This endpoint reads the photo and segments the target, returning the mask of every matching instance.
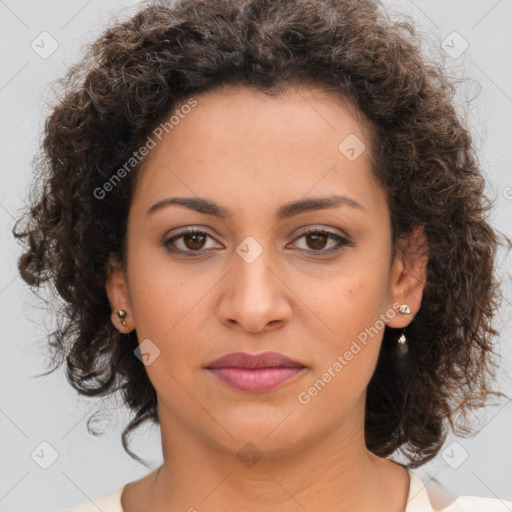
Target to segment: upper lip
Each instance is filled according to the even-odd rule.
[[[301,363],[291,359],[285,355],[275,352],[265,352],[258,354],[252,354],[241,352],[236,352],[220,357],[207,365],[208,369],[233,367],[240,368],[257,368],[280,367],[297,367],[301,368],[306,367]]]

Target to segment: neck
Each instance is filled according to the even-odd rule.
[[[264,508],[278,509],[282,512],[294,512],[298,510],[353,511],[391,510],[398,512],[405,510],[409,486],[409,478],[405,469],[391,461],[377,457],[366,449],[362,426],[346,421],[335,430],[315,441],[305,442],[286,451],[279,452],[247,446],[241,450],[215,446],[176,421],[161,408],[160,418],[164,463],[156,473],[147,498],[149,509],[157,511],[182,510],[215,512],[229,510],[260,511]]]

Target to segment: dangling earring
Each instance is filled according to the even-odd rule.
[[[398,356],[401,358],[405,357],[405,355],[409,352],[409,348],[405,334],[405,329],[403,329],[401,334],[397,341],[397,348]]]
[[[407,351],[407,340],[405,334],[405,328],[404,328],[399,338],[398,339],[398,343],[400,347],[400,348],[403,352]],[[403,314],[408,314],[412,313],[407,303],[404,302],[403,304],[399,306],[398,311]]]
[[[118,310],[117,313],[120,319],[121,319],[120,323],[125,327],[127,327],[127,325],[125,321],[123,320],[126,316],[127,314],[125,310]]]

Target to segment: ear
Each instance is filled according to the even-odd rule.
[[[120,262],[112,257],[110,257],[107,266],[107,272],[105,284],[106,291],[112,311],[111,320],[115,328],[124,333],[130,332],[134,327],[131,311],[126,277]],[[119,309],[126,311],[126,316],[122,319],[118,314]],[[127,323],[125,327],[121,322]]]
[[[409,324],[420,309],[425,284],[428,259],[428,248],[422,226],[415,226],[410,233],[397,239],[396,252],[391,271],[388,307],[396,310],[398,305],[407,304],[410,310],[408,314],[399,313],[388,320],[387,325],[393,328],[404,328]]]

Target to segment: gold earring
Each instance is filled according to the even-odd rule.
[[[127,327],[127,325],[125,321],[123,320],[126,316],[127,314],[125,310],[118,310],[117,313],[121,321],[120,323],[125,327]]]

